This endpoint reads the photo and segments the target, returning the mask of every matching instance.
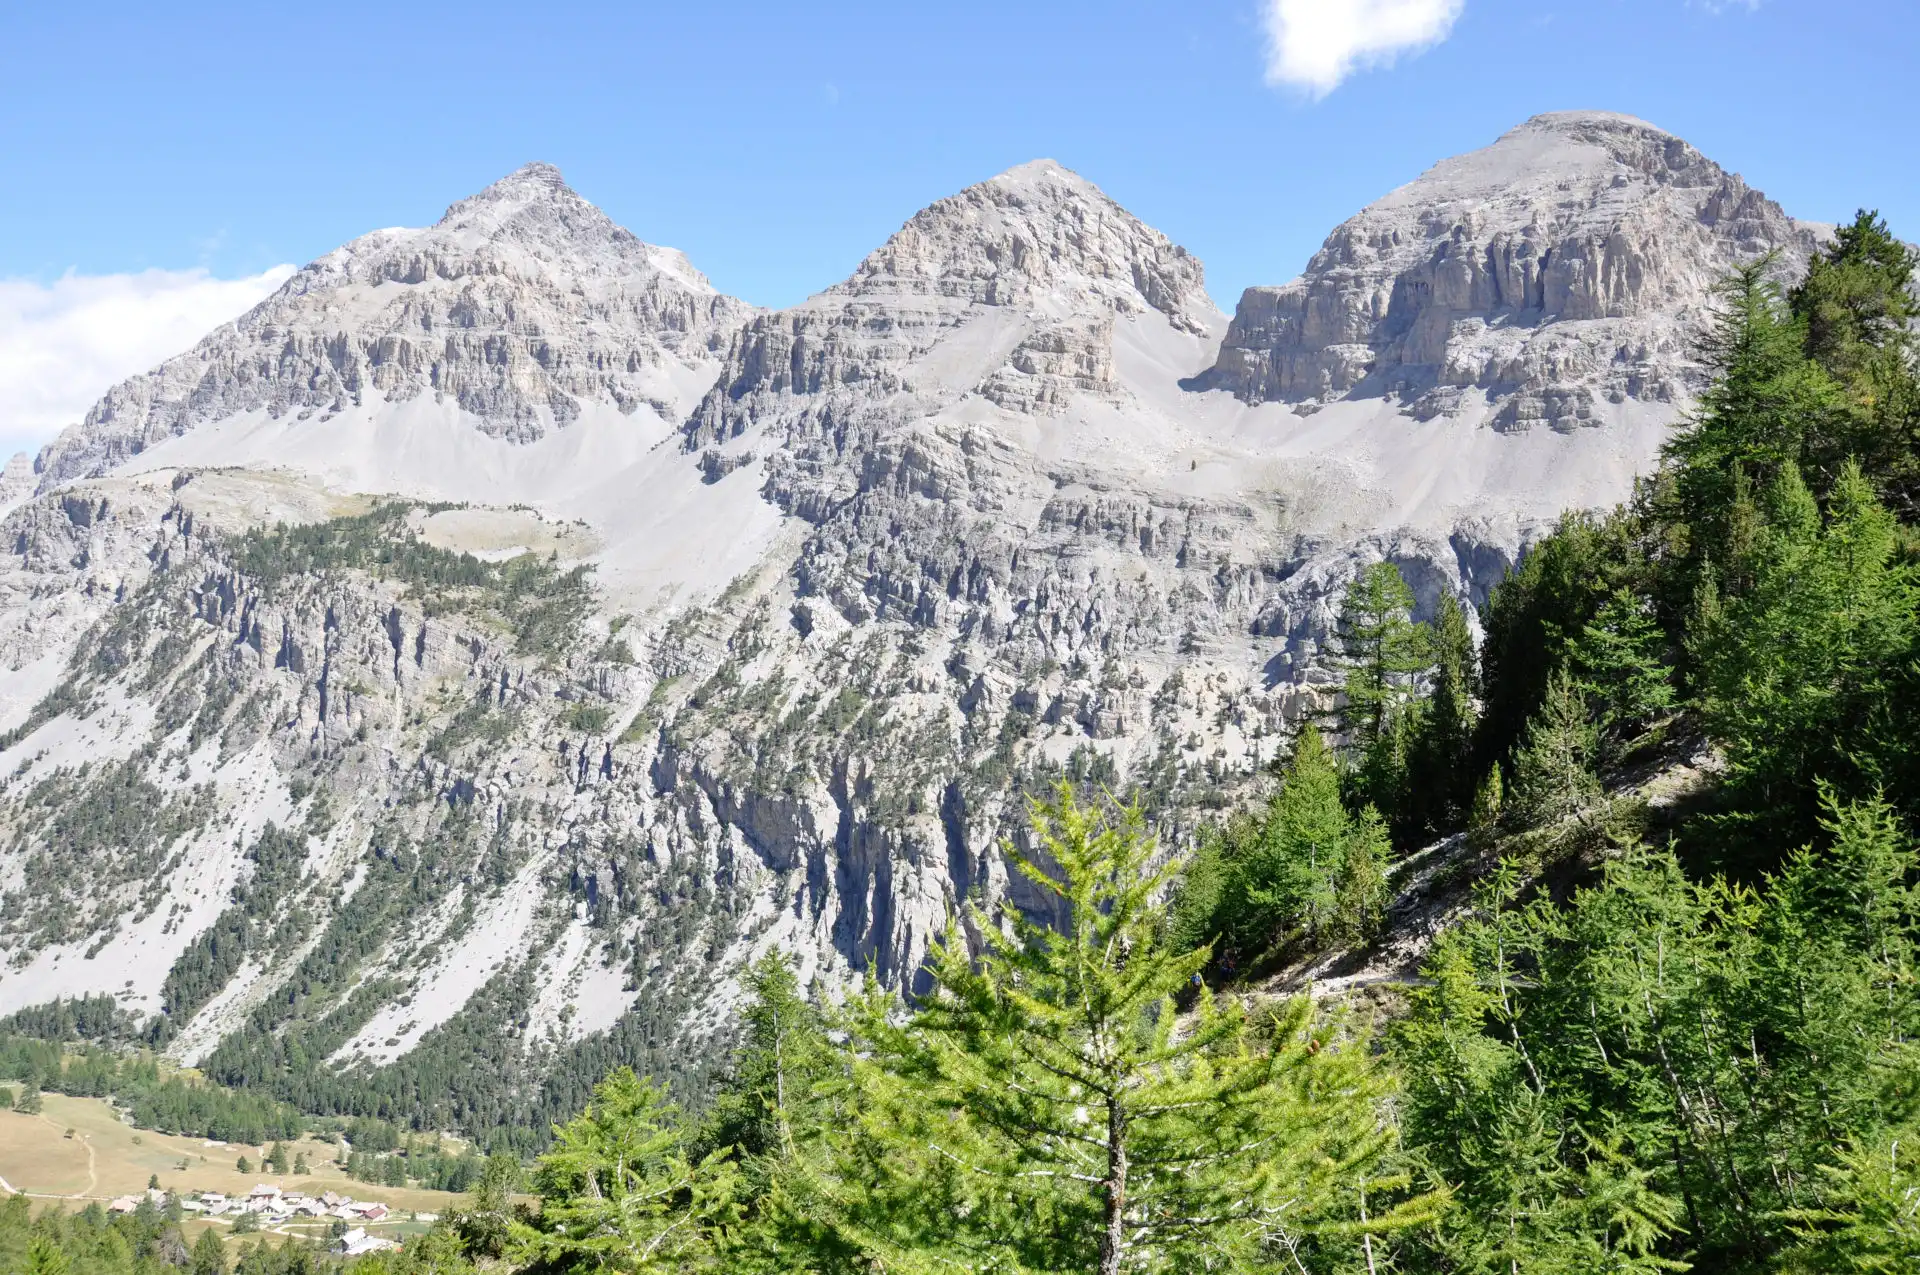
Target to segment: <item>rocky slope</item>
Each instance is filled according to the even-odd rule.
[[[677,255],[640,244],[535,166],[458,206],[432,230],[379,232],[315,264],[260,309],[107,400],[43,456],[42,492],[0,527],[0,851],[0,1010],[85,991],[112,993],[179,1057],[320,1107],[371,1089],[424,1120],[485,1126],[567,1111],[613,1058],[691,1075],[727,1016],[734,970],[771,945],[834,984],[869,965],[904,984],[963,898],[1042,904],[1010,879],[997,846],[1022,826],[1021,794],[1061,777],[1140,787],[1174,840],[1243,794],[1329,676],[1321,651],[1341,588],[1360,562],[1393,557],[1428,606],[1445,590],[1478,599],[1560,510],[1617,501],[1655,454],[1690,384],[1681,337],[1716,271],[1773,242],[1804,252],[1804,232],[1672,138],[1614,117],[1546,117],[1402,190],[1339,231],[1298,284],[1250,293],[1231,327],[1207,298],[1200,262],[1056,163],[1027,164],[921,211],[840,286],[771,315],[716,296]],[[1594,403],[1583,428],[1518,429],[1528,399]],[[1456,279],[1451,244],[1486,241],[1519,265]]]

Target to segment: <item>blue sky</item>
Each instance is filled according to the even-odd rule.
[[[997,0],[784,4],[384,3],[332,0],[324,5],[13,3],[0,18],[0,344],[0,436],[41,429],[49,395],[92,399],[110,362],[135,357],[131,336],[102,359],[38,360],[35,407],[23,413],[17,365],[50,314],[85,332],[141,328],[141,359],[172,350],[275,265],[304,262],[373,227],[431,222],[447,204],[535,157],[559,164],[574,187],[644,238],[682,248],[723,289],[764,305],[788,304],[835,281],[924,203],[1029,158],[1049,155],[1078,170],[1205,260],[1213,293],[1229,309],[1243,286],[1291,278],[1334,224],[1443,156],[1480,146],[1536,111],[1587,106],[1631,112],[1677,132],[1805,218],[1835,220],[1863,203],[1881,208],[1907,237],[1920,239],[1920,162],[1911,74],[1920,61],[1920,6],[1901,0]],[[149,297],[206,296],[169,317],[127,307],[77,322],[58,289],[131,275],[147,281]],[[1339,79],[1340,50],[1385,32],[1416,47]],[[1276,12],[1299,47],[1275,52]]]

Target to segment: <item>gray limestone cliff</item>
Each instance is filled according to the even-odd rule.
[[[1778,251],[1785,270],[1804,262],[1816,233],[1677,137],[1627,115],[1564,111],[1535,117],[1482,150],[1444,161],[1336,228],[1298,281],[1246,291],[1215,365],[1197,382],[1255,400],[1319,405],[1345,397],[1397,394],[1420,416],[1452,411],[1472,395],[1493,401],[1497,429],[1572,429],[1598,421],[1598,403],[1677,402],[1699,386],[1689,344],[1716,282],[1735,264]]]

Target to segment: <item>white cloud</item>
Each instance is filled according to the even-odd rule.
[[[1315,98],[1324,97],[1356,70],[1389,64],[1401,53],[1417,52],[1445,40],[1463,9],[1465,0],[1265,0],[1268,44],[1267,82],[1301,88]]]
[[[89,276],[70,273],[50,283],[0,279],[0,461],[16,450],[34,451],[61,429],[80,420],[95,400],[114,384],[187,349],[221,323],[237,317],[280,285],[294,271],[292,266],[277,266],[260,274],[238,279],[219,279],[200,269]]]

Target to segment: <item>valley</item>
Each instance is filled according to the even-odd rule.
[[[72,1208],[144,1194],[152,1178],[159,1177],[162,1190],[186,1198],[213,1191],[240,1198],[265,1181],[318,1195],[325,1192],[385,1203],[399,1213],[440,1213],[460,1201],[458,1194],[417,1188],[370,1185],[352,1178],[336,1163],[337,1143],[310,1138],[286,1141],[287,1155],[304,1157],[313,1172],[296,1177],[268,1172],[239,1173],[234,1166],[243,1154],[257,1166],[269,1147],[166,1135],[130,1126],[105,1100],[47,1094],[41,1114],[0,1111],[0,1175],[9,1194],[24,1194],[37,1200],[72,1201],[62,1206]]]

